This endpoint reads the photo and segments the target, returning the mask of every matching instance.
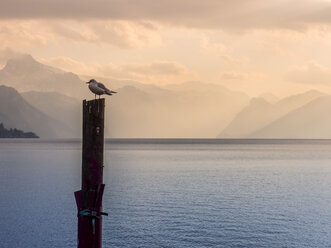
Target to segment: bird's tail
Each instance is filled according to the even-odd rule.
[[[105,93],[108,95],[111,95],[117,93],[117,92],[106,89]]]

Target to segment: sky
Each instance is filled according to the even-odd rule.
[[[199,0],[97,0],[93,1],[81,0],[0,0],[0,66],[4,65],[7,58],[16,53],[27,53],[44,63],[78,74],[123,79],[130,79],[162,86],[169,84],[191,81],[219,84],[231,89],[244,91],[252,96],[257,96],[265,92],[270,92],[280,97],[314,88],[331,94],[331,1],[323,0]]]

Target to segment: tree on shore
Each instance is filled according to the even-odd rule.
[[[13,130],[12,128],[8,129],[4,127],[3,123],[0,123],[0,138],[40,138],[35,133],[31,132],[24,132],[20,130],[15,128]]]

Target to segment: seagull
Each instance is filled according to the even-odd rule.
[[[100,100],[100,95],[107,94],[107,95],[111,95],[116,93],[118,92],[112,91],[110,90],[105,87],[102,83],[98,82],[94,79],[89,80],[91,81],[86,82],[86,84],[90,84],[88,86],[91,91],[95,94],[95,99],[97,94],[98,95]]]

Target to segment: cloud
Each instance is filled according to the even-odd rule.
[[[219,54],[219,53],[224,51],[225,49],[225,47],[223,43],[217,42],[211,42],[206,36],[202,36],[201,41],[201,46],[202,50],[206,51],[207,52],[215,54]]]
[[[4,48],[6,49],[0,49],[0,67],[4,66],[6,63],[8,59],[16,58],[24,56],[24,54],[17,52],[9,48]]]
[[[137,23],[125,21],[93,21],[85,24],[88,32],[92,34],[90,41],[101,43],[107,43],[111,44],[120,48],[135,48],[140,47],[144,45],[159,45],[162,43],[160,37],[157,32],[157,27],[149,22],[137,22]]]
[[[219,78],[222,80],[252,80],[261,79],[265,77],[264,74],[260,73],[243,73],[232,71],[226,71],[220,73]]]
[[[95,74],[96,70],[95,68],[99,65],[94,65],[93,67],[82,62],[77,61],[68,57],[62,56],[58,56],[60,57],[56,57],[49,59],[37,59],[42,63],[47,64],[54,67],[64,70],[64,71],[73,72],[77,74],[84,75],[91,75]]]
[[[20,48],[45,46],[51,42],[61,43],[66,42],[86,43],[102,45],[109,45],[124,49],[138,48],[144,46],[157,46],[163,43],[157,31],[157,27],[149,22],[137,22],[137,23],[125,21],[87,21],[83,22],[64,20],[49,20],[45,22],[38,20],[24,20],[22,21],[14,20],[8,21],[0,21],[0,40],[1,38],[0,49],[9,47],[14,49],[18,47]]]
[[[162,84],[166,84],[185,81],[192,80],[196,79],[196,75],[188,70],[185,66],[175,62],[158,61],[153,63],[143,64],[131,63],[122,65],[120,69],[128,73],[129,77],[136,80]]]
[[[177,63],[171,62],[153,62],[155,63],[140,65],[142,64],[129,64],[125,65],[125,69],[126,69],[132,73],[146,75],[144,74],[159,75],[174,75],[174,76],[178,75],[182,75],[187,73],[187,69],[184,66]]]
[[[220,57],[222,60],[223,61],[227,64],[232,65],[243,65],[247,64],[249,60],[245,57],[239,58],[235,58],[228,55],[221,55]]]
[[[331,68],[326,67],[317,63],[314,61],[310,61],[307,65],[301,66],[296,66],[285,75],[285,78],[290,81],[298,83],[309,84],[327,84],[331,85]]]
[[[40,33],[38,28],[40,25],[32,21],[27,21],[23,22],[17,21],[13,21],[9,22],[0,22],[0,49],[10,48],[14,49],[18,47],[21,48],[32,47],[30,46],[38,47],[46,45],[46,40],[47,35]]]
[[[116,78],[117,79],[128,79],[140,81],[147,83],[155,83],[164,84],[192,80],[196,79],[196,75],[188,70],[186,67],[178,63],[166,61],[157,61],[150,63],[138,64],[140,63],[128,63],[117,65],[109,63],[110,64],[86,64],[67,57],[58,57],[50,59],[42,59],[41,61],[47,64],[64,70],[73,72],[77,74],[95,76]]]
[[[129,20],[135,21],[148,20],[178,26],[182,26],[200,28],[246,29],[256,28],[263,29],[273,28],[302,29],[311,24],[321,23],[330,24],[331,20],[331,3],[327,1],[317,0],[293,0],[289,1],[269,0],[254,0],[250,1],[244,0],[209,0],[205,1],[197,0],[161,0],[157,1],[151,0],[97,0],[93,1],[85,0],[73,0],[69,1],[61,0],[56,1],[52,0],[1,0],[0,18],[5,19],[34,19],[38,18],[55,19],[62,19],[60,18],[86,20],[90,19]]]

